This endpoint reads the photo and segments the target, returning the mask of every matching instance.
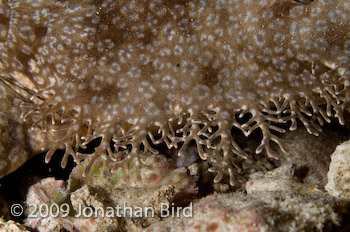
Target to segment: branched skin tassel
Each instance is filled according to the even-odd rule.
[[[63,167],[71,154],[77,162],[92,155],[90,168],[95,159],[114,160],[116,169],[134,158],[138,159],[149,152],[158,153],[154,145],[165,143],[169,148],[180,147],[180,156],[192,140],[196,143],[199,156],[213,165],[209,170],[218,173],[214,181],[219,183],[224,175],[230,176],[230,184],[234,185],[237,168],[233,161],[235,156],[246,157],[245,153],[234,140],[231,133],[232,128],[239,129],[246,137],[256,130],[261,130],[262,140],[255,153],[265,152],[269,157],[278,158],[277,153],[271,147],[271,143],[275,143],[285,152],[284,144],[274,131],[285,133],[281,125],[289,125],[289,130],[296,130],[298,119],[311,134],[318,135],[324,122],[330,123],[332,117],[337,118],[340,124],[344,124],[343,113],[349,104],[350,2],[346,0],[316,0],[312,1],[276,0],[197,0],[89,0],[45,1],[35,0],[23,1],[1,0],[1,10],[11,13],[2,15],[0,23],[0,66],[3,79],[16,79],[20,85],[36,92],[23,103],[23,120],[54,135],[55,139],[44,148],[49,150],[46,157],[48,162],[56,148],[65,146],[66,152],[62,163]],[[96,138],[103,138],[93,155],[77,153],[78,148],[83,147]]]

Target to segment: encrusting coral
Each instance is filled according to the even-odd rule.
[[[257,129],[262,133],[261,143],[256,149],[256,153],[266,152],[269,157],[278,157],[271,143],[275,143],[286,153],[283,142],[276,133],[285,133],[285,123],[290,130],[296,130],[298,119],[311,134],[318,135],[324,122],[330,123],[332,117],[337,118],[340,124],[344,124],[343,111],[349,109],[349,77],[350,29],[349,25],[350,3],[345,0],[325,0],[305,1],[283,0],[226,0],[170,0],[72,0],[68,1],[14,0],[1,0],[0,5],[0,65],[2,82],[13,83],[34,93],[22,103],[22,118],[30,125],[52,135],[52,141],[42,148],[47,151],[46,162],[50,159],[56,149],[65,146],[65,153],[62,163],[64,167],[70,154],[77,163],[91,155],[90,165],[85,169],[86,174],[96,158],[105,162],[114,161],[114,170],[129,163],[131,159],[138,159],[149,152],[158,153],[155,145],[164,144],[169,148],[182,147],[177,155],[182,155],[190,142],[195,141],[200,159],[211,161],[209,171],[217,173],[214,182],[218,182],[227,174],[232,186],[235,181],[235,174],[239,168],[234,162],[235,156],[246,157],[245,153],[231,136],[238,131],[247,136]],[[81,149],[97,138],[102,139],[93,154],[84,154]]]
[[[329,166],[329,170],[327,174],[328,181],[325,188],[330,195],[340,198],[345,199],[350,199],[349,188],[350,179],[349,176],[350,172],[349,171],[349,166],[348,166],[350,154],[349,149],[350,140],[338,145],[331,157],[331,162]]]
[[[74,168],[67,182],[50,177],[43,179],[29,188],[25,202],[26,202],[25,213],[27,217],[24,223],[28,226],[39,231],[60,231],[64,228],[69,231],[138,231],[152,223],[160,221],[160,208],[161,204],[186,205],[196,198],[198,191],[196,184],[196,177],[188,174],[185,168],[177,168],[172,159],[167,159],[161,155],[149,155],[145,161],[146,164],[153,163],[153,169],[141,168],[140,172],[141,180],[136,179],[135,160],[131,163],[132,168],[120,168],[114,173],[109,175],[108,178],[103,178],[102,168],[101,167],[102,163],[99,159],[94,163],[89,173],[86,177],[82,176],[84,168],[89,161],[85,160]],[[95,214],[90,217],[79,216],[79,207],[83,205],[85,207],[91,207],[97,213],[96,207],[102,207],[105,211],[110,207],[124,206],[137,207],[152,207],[155,211],[154,216],[150,215],[145,215],[142,217],[132,216],[104,216]],[[39,207],[44,204],[48,206],[43,212],[36,211],[34,207]],[[49,212],[53,212],[52,208],[58,206],[60,209],[51,214],[42,216]]]
[[[300,194],[281,191],[266,191],[247,195],[239,192],[227,194],[214,194],[201,199],[193,204],[193,217],[167,218],[161,222],[153,224],[144,230],[144,232],[158,232],[189,231],[193,232],[202,231],[228,231],[232,232],[249,231],[267,231],[271,232],[284,231],[337,231],[336,225],[339,225],[341,218],[341,211],[346,209],[346,204],[338,199],[332,198],[327,194],[319,192],[311,194]]]

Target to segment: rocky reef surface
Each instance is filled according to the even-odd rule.
[[[350,141],[340,144],[348,139],[348,130],[328,126],[319,137],[311,137],[303,130],[297,130],[282,136],[288,142],[289,156],[284,155],[277,161],[252,153],[256,141],[253,137],[245,142],[244,146],[250,158],[241,162],[241,176],[235,187],[230,186],[228,181],[214,184],[212,180],[215,176],[205,171],[207,167],[206,161],[191,159],[184,160],[175,156],[171,153],[164,155],[149,155],[143,162],[141,168],[131,162],[127,168],[121,168],[112,174],[103,169],[103,161],[95,162],[87,176],[84,170],[89,160],[82,162],[70,171],[66,169],[67,177],[53,177],[56,171],[43,176],[35,175],[23,177],[19,191],[23,194],[15,200],[23,206],[23,215],[15,217],[11,211],[14,200],[10,201],[4,190],[8,185],[2,183],[0,230],[5,231],[88,231],[241,231],[345,231],[350,228],[345,219],[349,215],[350,203],[348,192],[350,184],[347,177],[348,168],[345,164],[349,155]],[[2,179],[12,178],[18,171]],[[188,153],[196,151],[189,146]],[[148,206],[151,210],[145,211]]]

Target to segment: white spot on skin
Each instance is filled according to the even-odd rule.
[[[87,89],[86,88],[87,85],[84,83],[79,83],[78,85],[78,89],[81,90]]]
[[[322,38],[318,38],[315,43],[315,46],[319,49],[320,49],[324,51],[328,49],[329,45],[326,39]]]
[[[263,46],[265,44],[265,40],[264,35],[265,37],[265,32],[264,30],[260,30],[259,33],[254,35],[254,39],[255,43],[259,46]]]
[[[134,108],[132,106],[128,105],[126,107],[125,105],[122,109],[122,112],[127,115],[133,115],[134,111]]]
[[[185,104],[186,105],[190,105],[192,102],[193,98],[190,96],[181,96],[181,102]]]
[[[120,100],[120,101],[125,102],[128,100],[129,96],[130,95],[128,91],[120,91],[119,93],[118,91],[118,96]]]
[[[150,103],[145,107],[145,111],[148,115],[152,116],[156,116],[160,114],[160,111],[152,101],[151,103]]]

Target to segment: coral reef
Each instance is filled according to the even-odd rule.
[[[259,172],[255,173],[251,176],[249,180],[246,184],[246,190],[248,194],[256,192],[274,191],[295,192],[299,193],[309,191],[303,188],[308,187],[306,186],[298,180],[298,179],[295,175],[296,168],[290,165],[284,165],[280,167],[264,174]]]
[[[35,184],[30,187],[26,199],[26,216],[25,225],[34,229],[41,231],[62,231],[62,229],[70,231],[138,231],[141,229],[161,220],[160,215],[160,204],[175,205],[186,205],[197,197],[198,190],[196,186],[196,176],[192,176],[188,174],[185,168],[177,168],[173,160],[167,159],[163,156],[159,155],[149,155],[143,163],[148,164],[153,163],[152,170],[144,166],[138,173],[132,168],[135,167],[135,160],[131,162],[131,167],[118,169],[115,173],[104,176],[103,162],[95,162],[87,176],[83,176],[85,166],[90,162],[87,160],[81,163],[73,169],[69,179],[66,183],[62,180],[56,180],[53,178],[46,178]],[[150,207],[154,210],[154,214],[141,217],[114,216],[112,217],[98,214],[97,208],[105,210],[112,207],[115,210],[119,205],[121,208],[125,205],[129,207]],[[81,213],[81,207],[91,207],[92,217],[77,216]],[[44,204],[48,206],[39,211],[39,207]],[[61,213],[51,212],[51,210],[56,208]],[[141,175],[137,177],[136,172]],[[35,205],[37,209],[35,212]],[[120,213],[122,216],[122,209]]]
[[[350,159],[350,140],[343,143],[338,146],[334,152],[331,157],[331,162],[329,166],[329,171],[327,175],[328,179],[328,182],[325,188],[329,194],[333,195],[333,196],[345,199],[350,199],[350,165],[349,167]]]
[[[148,232],[183,231],[206,231],[210,232],[221,231],[230,231],[234,232],[247,231],[261,232],[288,231],[331,231],[332,225],[339,224],[342,211],[342,207],[346,208],[341,201],[334,199],[328,195],[323,193],[303,194],[293,194],[281,191],[266,192],[255,194],[234,193],[228,194],[215,194],[201,199],[193,205],[193,217],[168,218],[162,222],[154,224],[144,230]]]
[[[62,225],[60,224],[64,224],[66,228],[74,228],[73,224],[69,220],[65,218],[60,215],[66,213],[62,208],[58,208],[51,212],[54,207],[50,207],[54,204],[60,206],[66,202],[69,195],[69,193],[66,189],[64,181],[60,180],[56,180],[53,178],[47,178],[42,180],[38,183],[30,187],[28,193],[26,201],[26,206],[25,213],[27,217],[25,224],[26,226],[39,229],[39,231],[61,231]],[[43,205],[48,207],[39,207]]]
[[[319,136],[315,138],[311,137],[304,130],[297,130],[283,135],[283,139],[290,141],[288,148],[290,155],[282,156],[280,160],[281,164],[286,164],[294,166],[294,176],[298,177],[300,181],[311,186],[316,186],[320,189],[323,189],[327,182],[327,175],[332,154],[337,146],[341,143],[349,139],[349,134],[348,129],[331,126],[326,126],[323,133]]]
[[[91,168],[89,175],[84,176],[84,170],[89,163],[89,160],[84,161],[73,169],[69,179],[70,191],[76,190],[76,186],[80,186],[85,184],[91,186],[105,186],[112,189],[117,188],[133,187],[142,188],[157,188],[163,185],[170,185],[175,186],[176,192],[180,192],[186,189],[192,188],[195,189],[196,185],[197,177],[193,176],[189,178],[186,167],[177,168],[173,160],[172,159],[168,159],[161,155],[148,155],[142,162],[147,166],[138,167],[133,161],[129,167],[116,170],[116,172],[111,174],[105,171],[110,169],[113,163],[109,163],[106,168],[103,164],[103,161],[97,160]],[[152,165],[151,169],[148,167]]]
[[[330,157],[338,144],[349,138],[348,132],[339,128],[326,127],[323,133],[318,138],[310,137],[306,131],[300,129],[281,136],[285,140],[289,141],[289,145],[287,145],[290,155],[281,157],[279,167],[269,170],[260,170],[253,172],[249,175],[249,180],[245,183],[245,188],[248,193],[270,191],[282,191],[294,193],[310,193],[316,191],[323,191],[327,181],[327,175],[330,162]],[[252,163],[250,166],[254,166]]]
[[[73,170],[68,181],[57,180],[53,178],[47,178],[30,187],[26,200],[27,205],[34,204],[38,207],[44,203],[51,206],[56,204],[64,209],[69,206],[70,214],[66,216],[32,218],[27,216],[31,208],[26,208],[26,225],[41,231],[102,231],[215,231],[330,231],[340,229],[347,231],[346,219],[349,214],[350,202],[345,199],[338,199],[324,192],[324,183],[328,182],[323,167],[328,167],[331,154],[334,147],[346,138],[338,128],[332,127],[325,127],[324,133],[318,137],[309,136],[307,131],[300,129],[280,136],[291,141],[287,147],[292,155],[281,158],[277,163],[268,161],[266,157],[252,154],[242,163],[242,184],[245,190],[241,189],[229,193],[209,195],[202,198],[197,192],[197,187],[207,189],[213,185],[212,180],[204,183],[197,180],[199,172],[201,180],[211,174],[200,172],[202,168],[206,169],[206,161],[190,164],[187,168],[178,167],[179,162],[168,155],[148,155],[142,161],[145,165],[140,168],[139,176],[135,170],[137,160],[132,160],[129,167],[121,167],[114,173],[107,172],[111,167],[104,167],[104,162],[97,160],[92,166],[88,174],[84,176],[84,170],[90,161],[86,160],[77,165]],[[131,218],[122,216],[114,218],[101,214],[101,209],[106,210],[110,207],[123,206],[124,202],[129,207],[153,207],[155,213],[154,217],[139,217]],[[183,207],[192,205],[192,217],[178,216],[160,217],[160,203],[172,204]],[[92,217],[75,217],[81,206],[91,208]],[[254,140],[245,145],[249,148],[254,147],[258,141]],[[229,189],[222,191],[225,187],[223,183],[215,190],[227,193]],[[314,162],[314,157],[321,157],[318,162]],[[112,161],[106,164],[113,166]],[[181,160],[180,167],[185,164]],[[152,163],[152,168],[147,167]],[[45,216],[46,207],[43,212]]]
[[[66,151],[61,166],[66,165],[69,154],[78,162],[91,156],[90,163],[85,170],[86,174],[97,159],[107,163],[114,160],[114,170],[126,165],[133,159],[141,160],[142,156],[150,153],[159,153],[155,145],[162,144],[170,148],[180,148],[178,155],[182,155],[190,143],[195,143],[200,158],[210,162],[208,170],[216,174],[214,182],[220,182],[224,176],[229,176],[229,183],[234,186],[240,167],[236,163],[238,158],[248,156],[233,137],[232,132],[247,137],[257,130],[263,135],[255,153],[265,152],[269,157],[278,158],[274,144],[286,153],[285,145],[278,134],[288,130],[296,130],[298,119],[311,134],[318,135],[324,122],[329,123],[334,116],[341,125],[345,123],[343,112],[349,108],[349,3],[345,0],[296,1],[292,0],[212,1],[192,1],[122,0],[40,1],[1,0],[0,5],[1,12],[0,31],[0,80],[12,89],[28,90],[21,105],[22,117],[28,126],[43,131],[50,140],[42,144],[42,149],[48,150],[45,161],[49,161],[56,149],[64,147]],[[93,154],[83,153],[83,147],[97,139],[102,139]],[[137,162],[136,166],[142,166],[142,162]]]
[[[22,225],[11,220],[7,221],[6,221],[2,218],[0,218],[0,231],[9,232],[31,232],[28,230]]]

